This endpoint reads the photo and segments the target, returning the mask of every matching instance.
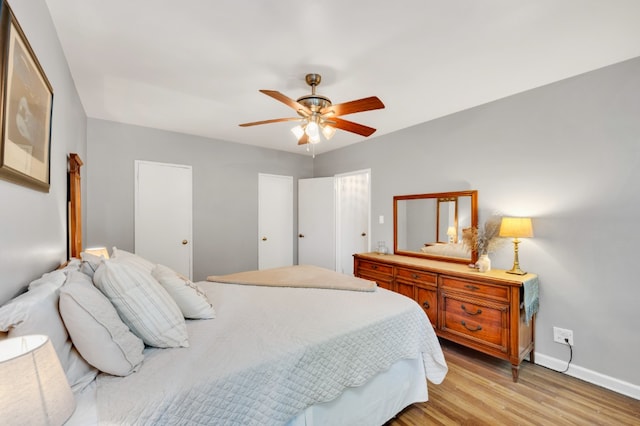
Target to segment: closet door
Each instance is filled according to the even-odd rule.
[[[298,263],[323,267],[335,271],[335,180],[332,176],[323,178],[298,179]]]
[[[142,161],[136,160],[135,165],[135,212],[134,231],[135,253],[155,263],[162,264],[190,278],[192,277],[192,170],[190,166]]]
[[[293,265],[293,243],[294,239],[293,214],[293,177],[264,174],[259,174],[258,227],[258,269],[266,269]]]
[[[365,170],[336,175],[337,227],[336,271],[349,275],[353,275],[353,254],[366,252],[370,251],[370,170]]]

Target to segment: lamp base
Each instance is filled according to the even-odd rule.
[[[518,275],[523,275],[527,274],[527,272],[520,270],[522,269],[517,268],[513,268],[513,269],[505,271],[506,273]]]

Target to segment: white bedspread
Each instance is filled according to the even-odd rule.
[[[201,282],[217,312],[217,318],[212,320],[188,321],[190,347],[174,349],[145,349],[145,362],[140,371],[124,378],[102,375],[98,377],[98,412],[100,424],[262,425],[283,424],[311,404],[335,399],[346,387],[359,386],[400,359],[422,357],[429,381],[440,383],[448,370],[432,327],[419,305],[404,296],[381,289],[371,292],[349,292],[323,289],[279,288]]]

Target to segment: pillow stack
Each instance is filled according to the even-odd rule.
[[[27,292],[15,298],[0,308],[0,331],[9,331],[9,338],[27,334],[44,334],[50,337],[74,391],[82,388],[92,381],[99,371],[118,376],[126,376],[139,370],[143,362],[145,345],[161,348],[190,347],[185,319],[215,319],[215,312],[205,293],[195,284],[164,265],[157,265],[137,255],[114,247],[111,259],[82,252],[82,262],[73,259],[67,267],[44,275],[30,284]]]
[[[93,367],[79,354],[77,349],[72,343],[58,308],[59,292],[66,279],[65,273],[61,271],[54,271],[30,283],[28,291],[16,297],[0,308],[0,330],[8,333],[8,337],[16,337],[34,334],[40,334],[48,336],[54,348],[73,391],[82,389],[96,377],[97,370]]]

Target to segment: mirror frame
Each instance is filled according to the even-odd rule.
[[[431,199],[452,198],[467,196],[471,196],[471,227],[478,227],[478,190],[468,190],[466,191],[420,194],[402,195],[393,196],[394,234],[394,254],[401,255],[424,258],[455,263],[473,264],[478,260],[477,251],[473,249],[470,259],[466,259],[429,254],[415,251],[410,251],[398,249],[398,201],[422,199]]]

